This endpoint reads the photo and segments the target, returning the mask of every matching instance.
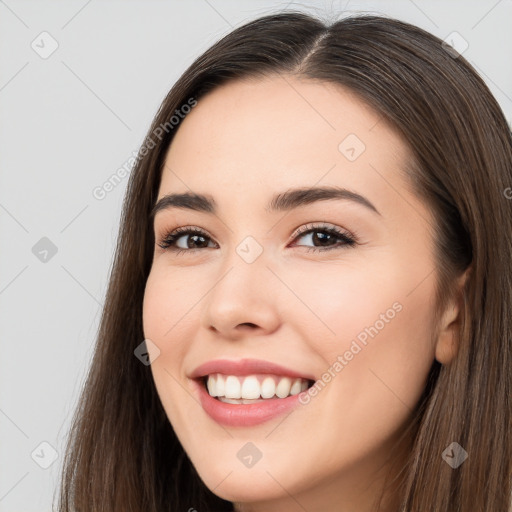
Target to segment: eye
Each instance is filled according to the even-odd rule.
[[[300,228],[296,234],[294,239],[306,238],[315,243],[319,243],[321,247],[315,246],[311,247],[307,247],[308,251],[324,251],[338,249],[347,247],[351,247],[357,244],[357,239],[355,235],[341,230],[335,227],[327,226],[323,224],[319,225],[309,224]]]
[[[206,246],[204,241],[210,239],[206,232],[198,228],[190,227],[180,227],[171,232],[166,233],[158,244],[163,250],[171,250],[177,254],[185,252],[193,252],[203,247],[194,247],[195,244]],[[189,243],[185,242],[185,248],[177,246],[176,242],[182,238],[189,237],[190,236]]]
[[[317,225],[307,224],[299,229],[294,236],[294,240],[302,238],[308,239],[313,243],[319,244],[319,246],[307,247],[308,251],[324,251],[354,246],[358,243],[356,235],[346,232],[334,227],[323,225],[325,224]],[[188,252],[192,252],[213,246],[208,244],[211,240],[210,236],[204,231],[198,228],[192,227],[180,227],[170,232],[166,233],[158,243],[159,247],[165,250],[170,250],[176,254]],[[179,243],[179,239],[185,239],[189,237],[180,247]]]

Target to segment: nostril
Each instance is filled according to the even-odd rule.
[[[250,322],[246,323],[243,323],[239,325],[241,326],[256,327],[257,327],[256,324],[252,323],[248,323]]]

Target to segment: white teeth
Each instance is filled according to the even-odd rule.
[[[301,392],[302,387],[301,385],[301,381],[297,379],[296,379],[291,386],[290,393],[290,395],[295,395]]]
[[[227,398],[220,396],[222,397],[218,397],[218,400],[225,403],[236,404],[250,404],[265,401],[262,399],[231,399]]]
[[[286,378],[281,379],[276,389],[276,395],[280,398],[284,398],[289,395],[291,386],[291,381],[288,377],[284,377]]]
[[[269,399],[274,397],[285,398],[291,395],[295,395],[308,388],[308,380],[299,378],[293,379],[288,377],[284,377],[265,375],[233,376],[231,375],[227,376],[220,374],[210,374],[207,380],[207,389],[209,394],[214,397],[219,397],[223,402],[232,403],[250,403],[263,399]]]
[[[256,399],[260,398],[260,386],[257,377],[253,376],[249,376],[244,379],[242,386],[241,393],[241,398],[248,399]]]
[[[207,389],[210,395],[213,396],[218,396],[214,393],[216,393],[215,378],[213,375],[209,375],[207,381]]]
[[[225,394],[225,381],[224,377],[220,374],[219,373],[216,377],[215,382],[216,380],[216,385],[215,389],[216,391],[216,395],[214,396],[224,396]]]
[[[261,392],[260,396],[265,399],[272,398],[275,394],[275,388],[276,388],[274,379],[271,377],[266,377],[263,381],[261,387]]]
[[[241,385],[239,379],[235,376],[227,376],[225,383],[225,390],[224,395],[226,398],[237,399],[241,398]]]

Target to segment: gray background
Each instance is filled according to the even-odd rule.
[[[387,14],[417,24],[443,39],[455,31],[454,45],[469,44],[464,54],[477,68],[503,107],[509,122],[512,118],[512,30],[512,1],[335,1],[301,2],[205,0],[181,1],[108,1],[88,0],[60,2],[0,0],[0,161],[1,165],[0,204],[1,249],[0,254],[0,512],[50,511],[71,416],[91,358],[116,239],[126,178],[101,200],[92,194],[135,154],[164,95],[193,59],[220,37],[250,19],[287,7],[329,16],[342,12],[369,11]],[[59,47],[49,56],[53,44]]]

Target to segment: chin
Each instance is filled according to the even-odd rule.
[[[292,482],[287,482],[278,477],[274,472],[270,471],[271,475],[266,471],[262,464],[261,468],[252,467],[254,468],[235,467],[240,464],[237,458],[236,464],[215,465],[215,467],[204,465],[200,467],[196,466],[197,471],[204,484],[216,495],[225,500],[235,502],[257,502],[277,499],[286,496],[282,488],[289,489],[293,487]]]
[[[244,476],[239,475],[235,476],[233,473],[223,481],[221,485],[218,485],[221,480],[216,481],[213,485],[206,485],[211,491],[222,499],[233,502],[243,502],[247,503],[254,502],[258,502],[278,499],[284,497],[283,492],[283,488],[266,473],[263,481],[258,482],[256,477],[248,475]]]

